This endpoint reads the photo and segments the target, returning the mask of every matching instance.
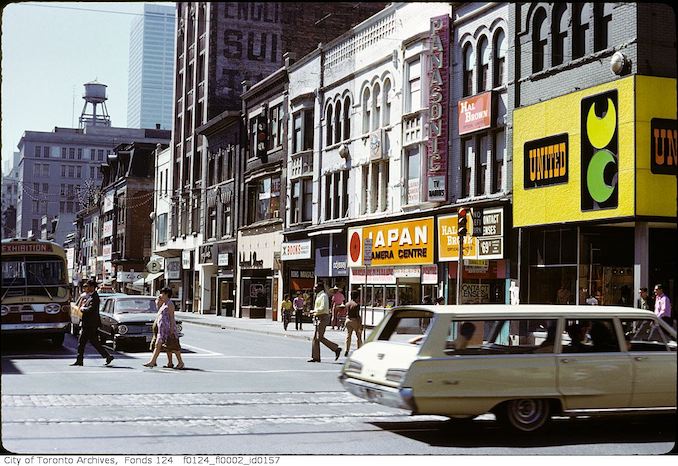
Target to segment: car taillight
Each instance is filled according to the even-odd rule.
[[[387,380],[399,383],[402,382],[403,378],[404,378],[407,371],[404,369],[388,369],[386,373],[386,380]]]
[[[346,367],[345,372],[353,372],[358,373],[362,372],[363,364],[353,360],[349,360]]]
[[[58,304],[49,304],[44,307],[44,311],[48,314],[56,314],[60,312],[62,307]]]

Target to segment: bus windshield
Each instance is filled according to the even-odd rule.
[[[52,286],[63,285],[67,283],[66,276],[65,261],[58,259],[54,259],[50,260],[50,258],[25,256],[2,261],[2,287],[41,286]]]

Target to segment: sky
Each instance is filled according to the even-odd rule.
[[[143,2],[19,2],[5,5],[2,11],[2,108],[2,160],[11,157],[24,131],[52,131],[54,127],[76,127],[83,108],[84,84],[95,80],[107,85],[107,107],[113,126],[127,127],[127,105],[129,37],[131,25],[143,12]]]

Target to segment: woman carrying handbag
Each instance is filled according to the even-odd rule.
[[[181,351],[174,313],[174,306],[171,301],[172,291],[170,288],[163,288],[160,292],[159,301],[158,318],[156,319],[157,325],[157,334],[154,351],[150,361],[143,365],[147,367],[155,367],[157,364],[157,359],[161,351],[167,352],[169,360],[172,353],[176,355],[178,363],[175,368],[182,369],[185,367],[181,356]],[[167,367],[172,367],[170,362]]]

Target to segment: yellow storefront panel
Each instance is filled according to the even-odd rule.
[[[397,222],[393,222],[361,227],[349,228],[348,233],[348,257],[349,267],[355,267],[364,265],[364,253],[365,239],[372,239],[371,266],[410,265],[423,265],[432,264],[434,259],[434,237],[435,233],[434,220],[431,216],[426,218]]]
[[[514,226],[540,225],[633,216],[634,211],[635,181],[634,81],[632,77],[577,92],[517,110],[513,114]]]
[[[638,76],[636,87],[636,188],[637,192],[636,205],[636,214],[642,216],[658,216],[676,218],[676,169],[678,144],[676,126],[677,110],[676,79]]]

